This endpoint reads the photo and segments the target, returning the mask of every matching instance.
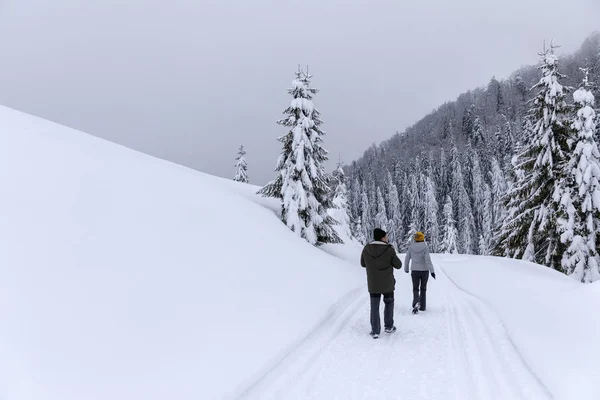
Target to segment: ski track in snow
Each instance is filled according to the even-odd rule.
[[[439,267],[438,280],[430,279],[428,295],[428,310],[415,316],[410,313],[411,289],[408,277],[397,271],[395,321],[398,331],[391,335],[384,334],[376,341],[369,337],[369,299],[364,287],[351,291],[330,308],[326,316],[306,337],[293,345],[252,381],[232,395],[232,399],[369,399],[383,396],[390,399],[471,399],[475,400],[518,399],[552,399],[547,389],[524,362],[508,336],[502,322],[491,308],[475,297],[459,288]]]

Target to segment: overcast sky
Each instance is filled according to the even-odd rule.
[[[314,76],[313,83],[320,91],[314,102],[323,115],[326,147],[333,159],[354,160],[372,143],[379,142],[404,129],[447,100],[452,100],[463,91],[486,84],[492,76],[506,77],[521,65],[535,63],[543,41],[553,39],[562,46],[561,52],[573,52],[592,31],[600,29],[600,1],[596,0],[452,0],[405,1],[355,0],[213,0],[0,0],[0,104],[16,108],[211,174],[233,177],[236,151],[241,143],[247,147],[250,179],[258,185],[270,180],[281,145],[275,139],[286,132],[275,123],[289,103],[287,92],[298,64],[308,64]]]

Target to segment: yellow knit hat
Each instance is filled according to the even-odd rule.
[[[415,241],[418,242],[423,242],[425,238],[425,235],[421,232],[416,232],[415,237]]]

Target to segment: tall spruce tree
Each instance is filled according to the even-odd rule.
[[[471,105],[470,107],[465,108],[462,119],[462,132],[466,139],[471,140],[473,136],[473,132],[474,112],[475,106]]]
[[[400,203],[398,192],[397,188],[390,176],[388,180],[388,195],[389,199],[388,212],[390,216],[390,223],[388,227],[388,230],[390,238],[390,243],[394,244],[397,248],[401,244],[402,236],[404,232]]]
[[[565,163],[569,150],[568,141],[569,135],[568,108],[565,98],[567,90],[559,81],[564,77],[559,71],[559,60],[555,53],[555,47],[551,46],[540,54],[542,61],[541,67],[542,77],[534,88],[538,91],[528,118],[531,122],[531,131],[526,133],[524,146],[516,158],[516,169],[520,177],[507,194],[505,201],[509,210],[509,214],[500,232],[496,253],[501,253],[543,264],[558,270],[562,270],[561,262],[564,245],[561,244],[559,231],[557,227],[557,213],[559,206],[553,195],[564,173]]]
[[[362,231],[361,238],[363,239],[363,243],[367,243],[372,237],[373,230],[373,226],[372,221],[370,217],[370,203],[366,191],[364,188],[361,194],[361,225]]]
[[[377,213],[375,219],[375,227],[382,229],[386,232],[388,229],[389,221],[385,204],[383,196],[380,188],[377,188]]]
[[[561,206],[558,224],[562,241],[566,247],[562,260],[562,267],[567,274],[582,282],[588,283],[600,279],[600,272],[598,262],[598,245],[597,236],[600,229],[600,155],[594,136],[596,128],[596,117],[594,107],[595,99],[590,90],[590,85],[588,79],[588,70],[584,69],[585,78],[582,85],[574,94],[574,100],[576,107],[576,114],[572,123],[573,131],[572,145],[574,149],[573,156],[567,160],[566,170],[567,174],[562,185],[558,186],[555,196]]]
[[[470,177],[469,181],[471,186],[469,191],[471,195],[473,214],[475,219],[476,233],[480,236],[482,235],[484,214],[484,200],[485,202],[484,194],[484,180],[480,164],[479,156],[469,145],[467,152],[469,162],[465,164],[470,167]]]
[[[439,245],[440,229],[438,221],[438,216],[439,208],[436,197],[437,196],[435,186],[432,179],[428,176],[426,179],[426,189],[424,199],[425,220],[424,227],[426,236],[430,245],[430,249],[434,252],[439,251]]]
[[[457,240],[458,242],[458,232],[456,226],[456,222],[454,219],[454,214],[452,200],[450,196],[447,196],[446,201],[444,205],[443,212],[443,234],[440,251],[444,253],[453,254],[458,254]]]
[[[506,215],[506,210],[504,205],[502,199],[507,190],[507,183],[503,172],[497,160],[494,157],[491,162],[491,169],[490,173],[492,204],[492,225],[493,229],[499,228]]]
[[[492,212],[492,195],[491,190],[488,184],[485,184],[483,192],[483,201],[480,218],[482,223],[481,227],[479,245],[479,255],[490,255],[492,248],[493,232],[492,225],[493,221]]]
[[[403,173],[401,181],[400,200],[400,214],[402,218],[403,236],[409,226],[411,222],[411,215],[410,190],[410,181],[407,173]]]
[[[371,207],[368,211],[369,218],[372,229],[376,228],[376,218],[378,209],[377,208],[378,203],[377,196],[377,191],[375,175],[371,170],[368,187],[365,182],[365,184],[369,201]],[[368,235],[372,235],[372,231],[371,233]]]
[[[477,116],[476,116],[473,122],[472,133],[472,140],[474,145],[482,145],[485,141],[483,128],[479,117]]]
[[[346,182],[346,177],[343,168],[342,162],[340,161],[332,175],[335,186],[332,203],[333,207],[327,211],[335,219],[338,224],[337,231],[347,238],[352,238],[353,234],[351,228],[351,223],[348,200]]]
[[[503,158],[508,160],[512,157],[514,152],[515,140],[512,126],[509,120],[504,124],[503,133],[503,145],[501,149],[501,154]]]
[[[461,158],[458,154],[456,146],[453,146],[452,153],[452,199],[457,208],[456,212],[459,237],[459,252],[469,254],[473,254],[476,248],[476,228],[471,205],[471,201],[467,192],[464,180],[461,163]]]
[[[243,183],[249,183],[249,180],[247,172],[247,163],[245,158],[246,152],[243,145],[241,145],[238,151],[238,155],[236,161],[235,167],[236,169],[236,173],[233,179],[235,181]]]
[[[409,177],[410,181],[408,191],[408,197],[410,213],[409,225],[412,224],[418,229],[422,229],[423,223],[421,219],[421,199],[417,176],[413,174]]]
[[[437,176],[438,182],[437,186],[438,188],[438,204],[443,204],[446,198],[450,193],[450,183],[448,177],[448,167],[446,158],[446,154],[444,148],[442,148],[440,154],[439,171],[439,175]]]
[[[352,184],[352,187],[350,193],[350,209],[351,225],[353,236],[359,240],[362,233],[362,230],[360,225],[361,215],[361,200],[362,186],[357,178],[355,178]]]
[[[408,248],[414,241],[415,234],[419,231],[415,223],[413,221],[409,226],[406,233],[404,240],[403,252],[404,251],[405,253],[408,249]]]
[[[278,173],[277,178],[258,192],[263,196],[282,199],[282,220],[290,229],[313,245],[328,243],[343,243],[334,229],[335,221],[327,212],[331,205],[327,194],[332,190],[328,187],[323,164],[328,160],[327,152],[322,146],[324,133],[321,129],[322,121],[319,111],[314,107],[312,99],[318,91],[310,86],[311,75],[299,69],[288,93],[293,97],[290,106],[283,112],[288,116],[276,122],[290,130],[287,134],[279,138],[283,145],[283,150],[278,160],[276,169]]]

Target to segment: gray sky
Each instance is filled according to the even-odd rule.
[[[543,40],[555,39],[565,53],[577,49],[585,37],[600,27],[600,0],[506,0],[502,1],[470,0],[387,1],[373,0],[211,0],[0,0],[0,103],[67,125],[130,147],[216,175],[233,177],[236,150],[242,143],[247,147],[250,179],[260,185],[274,177],[273,169],[281,147],[276,137],[286,132],[275,123],[289,103],[287,92],[298,64],[308,64],[314,76],[313,83],[321,91],[314,101],[324,118],[325,144],[333,159],[356,160],[372,142],[379,142],[417,121],[431,110],[467,90],[486,84],[493,75],[503,78],[522,65],[536,62]]]

